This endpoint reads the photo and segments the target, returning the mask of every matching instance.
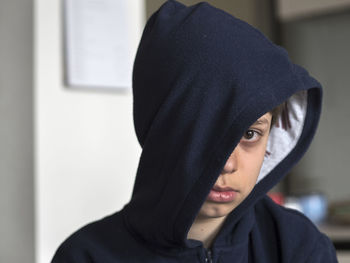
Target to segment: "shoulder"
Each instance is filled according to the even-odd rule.
[[[321,233],[321,235],[315,244],[315,245],[313,249],[310,253],[308,257],[306,262],[313,262],[332,263],[336,263],[338,262],[335,249],[330,239],[325,235]]]
[[[257,203],[255,208],[256,212],[257,227],[263,239],[273,240],[280,251],[279,252],[282,257],[286,257],[293,258],[293,262],[336,262],[335,249],[330,239],[325,234],[321,233],[317,227],[303,214],[298,211],[281,206],[273,202],[270,198],[266,196]],[[319,260],[314,259],[317,253]],[[277,249],[274,247],[270,249]]]
[[[111,262],[120,262],[122,258],[129,258],[129,252],[135,250],[139,251],[143,250],[139,246],[138,242],[131,236],[124,226],[121,211],[120,211],[96,221],[90,223],[82,227],[69,236],[58,248],[55,253],[51,262],[54,263],[65,263],[78,262],[82,263],[87,262],[102,262],[106,263]]]
[[[300,232],[305,233],[305,235],[309,237],[313,237],[317,238],[321,234],[317,227],[303,214],[299,211],[281,206],[277,204],[273,201],[267,196],[266,196],[259,201],[258,201],[255,207],[256,213],[257,223],[260,225],[266,225],[273,224],[276,229],[283,233],[291,233]]]

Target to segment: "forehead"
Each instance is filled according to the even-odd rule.
[[[256,120],[254,124],[269,124],[271,122],[272,114],[269,112],[263,115],[257,120]]]

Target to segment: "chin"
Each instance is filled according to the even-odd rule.
[[[201,209],[198,215],[203,218],[217,218],[226,216],[234,209],[231,207],[227,207],[227,206],[223,204],[207,203],[206,203]]]

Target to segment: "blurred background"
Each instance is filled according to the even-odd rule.
[[[74,71],[69,62],[74,59],[69,52],[72,48],[67,31],[72,22],[67,17],[67,8],[63,0],[0,0],[0,262],[10,263],[14,262],[39,263],[49,262],[58,246],[70,234],[85,224],[120,210],[130,199],[141,149],[135,135],[132,116],[131,76],[125,75],[131,84],[123,84],[123,88],[100,86],[97,81],[90,87],[86,84],[74,85],[72,78]],[[293,62],[303,65],[324,87],[323,111],[318,132],[309,150],[303,159],[271,193],[277,201],[301,210],[308,214],[322,230],[330,236],[336,246],[340,262],[350,262],[350,153],[350,88],[350,0],[216,0],[207,2],[246,21],[260,30],[274,42],[286,48]],[[116,71],[130,66],[135,54],[146,19],[166,1],[160,0],[145,0],[123,1],[123,10],[115,10],[115,17],[120,17],[128,27],[127,35],[116,32],[111,28],[105,35],[113,35],[125,51],[122,65],[116,66]],[[90,15],[103,14],[109,0],[84,0],[74,8],[89,8]],[[201,1],[179,1],[189,6]],[[77,27],[87,31],[91,27],[84,24]],[[84,59],[84,53],[80,53],[79,59]],[[305,204],[310,205],[307,211]]]

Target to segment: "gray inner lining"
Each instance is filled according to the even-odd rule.
[[[282,127],[282,120],[281,116],[275,121],[278,126],[274,125],[271,129],[267,145],[267,154],[266,154],[258,177],[257,182],[258,183],[267,175],[290,153],[297,143],[301,135],[303,128],[306,114],[307,106],[307,91],[300,91],[291,96],[287,101],[288,113],[289,120],[290,126],[286,127]]]

